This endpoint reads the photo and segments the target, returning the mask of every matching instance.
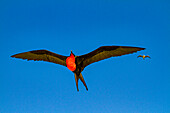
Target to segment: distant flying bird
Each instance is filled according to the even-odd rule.
[[[65,66],[74,73],[75,77],[76,84],[77,90],[78,91],[79,91],[78,84],[78,80],[80,79],[86,88],[86,90],[88,90],[87,86],[83,77],[81,73],[84,69],[87,66],[92,63],[97,62],[104,59],[108,59],[107,58],[119,56],[136,52],[142,50],[146,49],[144,48],[135,47],[123,46],[103,46],[89,53],[79,56],[75,56],[71,50],[71,52],[70,56],[65,56],[54,53],[47,50],[35,50],[27,52],[16,54],[10,57],[12,57],[24,59],[38,61],[45,61],[54,63],[59,64]]]
[[[136,58],[142,57],[144,59],[148,57],[148,58],[152,58],[148,55],[144,56],[146,55],[140,55]]]

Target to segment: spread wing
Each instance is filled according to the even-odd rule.
[[[136,58],[140,57],[144,57],[141,55],[140,55]]]
[[[146,57],[151,58],[149,55],[146,55]]]
[[[24,59],[38,61],[45,61],[54,63],[59,64],[65,66],[66,66],[66,60],[67,56],[63,56],[58,54],[56,54],[47,50],[35,50],[31,51],[22,53],[16,54],[10,57],[12,57]]]
[[[120,56],[123,55],[132,53],[142,50],[146,49],[144,48],[135,47],[123,46],[104,46],[100,47],[97,49],[89,53],[78,57],[80,62],[82,63],[83,67],[83,68],[92,63],[105,59],[112,57]]]

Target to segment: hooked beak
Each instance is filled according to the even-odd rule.
[[[70,56],[71,54],[75,56],[73,52],[72,51],[71,49],[71,53]]]

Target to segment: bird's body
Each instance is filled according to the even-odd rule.
[[[152,58],[148,55],[140,55],[136,58],[142,57],[144,61],[145,58]]]
[[[35,50],[27,52],[21,53],[11,56],[12,57],[24,59],[38,61],[44,61],[51,62],[65,66],[74,73],[75,77],[76,84],[77,88],[77,91],[79,91],[78,86],[78,80],[80,79],[83,83],[86,88],[86,90],[88,90],[87,86],[81,73],[84,69],[87,66],[92,63],[108,58],[112,57],[119,56],[136,52],[142,50],[146,49],[144,48],[135,47],[123,46],[103,46],[87,54],[79,56],[75,56],[72,52],[72,50],[70,56],[65,56],[54,53],[47,50]]]

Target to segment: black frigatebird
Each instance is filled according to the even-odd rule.
[[[74,73],[75,77],[76,84],[77,90],[79,92],[78,83],[79,78],[83,83],[86,88],[86,90],[88,90],[87,86],[83,77],[81,73],[84,69],[87,66],[92,63],[97,62],[104,59],[108,59],[107,58],[119,56],[136,52],[142,50],[146,49],[144,48],[137,47],[123,46],[102,46],[97,49],[89,53],[79,56],[74,55],[72,51],[71,52],[70,56],[65,56],[54,53],[47,50],[35,50],[27,52],[17,54],[10,56],[12,57],[24,59],[38,61],[45,61],[54,63],[59,64],[65,66]]]

